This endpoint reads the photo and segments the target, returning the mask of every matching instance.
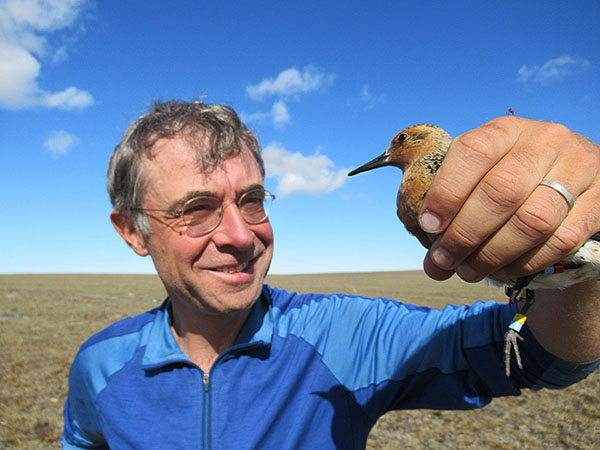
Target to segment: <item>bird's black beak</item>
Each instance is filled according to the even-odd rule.
[[[387,160],[388,156],[386,151],[383,154],[377,157],[349,173],[348,176],[352,176],[357,174],[387,165]]]

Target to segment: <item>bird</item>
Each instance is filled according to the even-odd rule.
[[[384,166],[394,166],[399,168],[404,172],[397,196],[397,215],[408,231],[416,237],[425,248],[429,249],[437,236],[423,231],[419,225],[419,215],[423,201],[430,185],[442,163],[452,139],[450,135],[443,129],[434,125],[426,124],[420,124],[407,128],[395,135],[387,149],[384,153],[350,172],[347,176],[353,176],[360,173]]]
[[[348,173],[350,177],[379,167],[392,166],[400,168],[403,174],[396,200],[397,215],[410,234],[414,235],[425,248],[430,249],[433,243],[440,235],[424,232],[419,225],[419,215],[425,197],[431,184],[445,157],[452,138],[445,130],[435,125],[424,123],[408,127],[395,135],[384,153]],[[544,288],[564,288],[583,281],[600,279],[600,231],[592,236],[573,254],[542,271],[530,275],[508,280],[499,279],[491,275],[486,278],[487,283],[497,286],[504,286],[510,303],[525,302],[519,313],[515,315],[505,335],[505,360],[506,374],[510,376],[510,353],[514,351],[518,366],[522,368],[517,342],[523,338],[518,334],[526,319],[526,313],[533,302],[535,289]]]

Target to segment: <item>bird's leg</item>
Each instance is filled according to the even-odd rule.
[[[519,333],[527,319],[526,313],[535,300],[534,291],[526,288],[527,286],[535,276],[535,274],[525,277],[520,277],[512,288],[508,287],[506,290],[511,303],[526,301],[521,309],[513,318],[504,336],[504,359],[506,376],[510,376],[510,371],[511,353],[514,351],[517,364],[521,370],[523,367],[518,347],[518,341],[524,339]]]
[[[526,276],[520,277],[516,280],[515,284],[511,287],[507,286],[505,290],[508,297],[509,295],[509,303],[513,304],[518,302],[522,300],[526,300],[528,295],[526,289],[529,284],[538,274],[537,273]]]

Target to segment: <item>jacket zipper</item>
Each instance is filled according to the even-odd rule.
[[[203,383],[203,450],[210,450],[211,446],[210,425],[210,416],[211,410],[210,406],[211,401],[210,390],[210,373],[204,373],[202,381]]]

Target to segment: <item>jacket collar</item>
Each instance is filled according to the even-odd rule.
[[[142,361],[142,368],[147,369],[155,369],[178,362],[193,364],[180,347],[176,340],[171,328],[172,322],[172,302],[167,298],[159,308],[155,310],[156,314],[147,338],[146,347]],[[266,346],[270,347],[274,330],[271,308],[270,288],[264,285],[262,294],[256,302],[233,347],[229,349],[225,353]]]

